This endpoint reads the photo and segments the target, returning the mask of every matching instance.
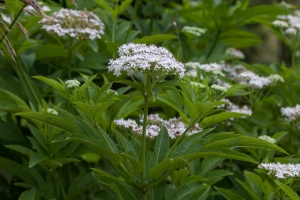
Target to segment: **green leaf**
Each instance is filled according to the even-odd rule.
[[[32,152],[32,150],[28,148],[18,145],[6,145],[4,146],[10,149],[12,149],[20,153],[29,157]]]
[[[188,148],[196,143],[199,143],[202,138],[213,130],[215,128],[209,128],[211,129],[206,129],[200,132],[187,137],[181,142],[179,144],[173,151],[171,154],[171,157],[175,157],[180,156],[186,153],[186,152]]]
[[[116,16],[122,14],[125,10],[133,1],[134,0],[124,0],[121,4],[121,5],[116,8],[116,14],[117,12]]]
[[[244,188],[251,197],[253,200],[261,200],[261,198],[258,198],[260,197],[256,195],[250,186],[240,180],[236,179],[239,184]]]
[[[203,119],[201,123],[201,127],[204,127],[217,123],[233,118],[243,117],[248,116],[247,114],[232,112],[223,112],[218,114],[212,115]]]
[[[196,182],[190,182],[183,185],[171,192],[170,191],[170,195],[166,197],[166,200],[198,200],[203,199],[205,200],[207,196],[210,189],[211,188],[207,185],[202,184],[202,185]]]
[[[21,179],[27,183],[35,184],[34,178],[31,173],[31,171],[28,167],[11,160],[3,157],[0,157],[0,166],[1,168],[6,170],[14,174]]]
[[[108,6],[104,0],[95,0],[101,7],[108,11],[109,11],[112,15],[114,11],[109,5]]]
[[[217,157],[233,159],[250,162],[252,162],[256,163],[256,161],[252,158],[248,156],[247,155],[233,150],[220,148],[216,148],[212,149],[202,149],[198,151],[200,152],[194,153],[184,154],[184,155],[177,157],[164,159],[163,161],[159,163],[155,166],[151,168],[150,172],[150,176],[154,179],[156,179],[163,175],[163,174],[170,173],[179,168],[186,165],[190,162],[196,159],[208,157]]]
[[[58,92],[61,96],[66,98],[66,90],[64,86],[60,83],[59,82],[49,78],[41,76],[32,76],[35,78],[47,84],[57,90]]]
[[[44,161],[47,160],[47,156],[46,158],[45,156],[38,153],[33,152],[30,154],[29,161],[29,168],[30,168],[36,165],[36,164],[40,164],[39,163]]]
[[[231,191],[233,190],[226,189],[215,187],[214,187],[220,194],[228,200],[244,200],[246,199],[241,196],[233,192]]]
[[[10,92],[9,91],[0,89],[1,92],[5,93],[5,95],[6,95],[15,103],[24,111],[31,111],[30,107],[28,106],[24,100]]]
[[[35,52],[36,52],[36,60],[49,59],[57,57],[65,57],[67,56],[67,52],[65,48],[63,46],[59,45],[49,44],[45,44],[47,45],[43,45],[39,46]]]
[[[284,192],[291,200],[299,200],[300,198],[296,192],[288,186],[282,183],[278,180],[275,181],[276,183]]]
[[[162,126],[161,130],[157,137],[156,138],[154,148],[155,157],[156,157],[154,164],[156,164],[162,161],[166,155],[169,149],[169,136],[168,131],[165,126]]]
[[[141,38],[137,39],[136,39],[132,42],[137,43],[144,43],[149,44],[163,42],[167,40],[176,39],[177,37],[177,36],[166,34],[155,34],[157,35],[145,36]]]
[[[34,120],[48,124],[52,125],[65,131],[69,133],[75,133],[79,131],[81,129],[77,126],[73,124],[75,123],[71,121],[64,117],[47,113],[31,112],[22,112],[20,113],[15,114],[17,115],[26,118]]]
[[[287,152],[281,148],[273,144],[260,139],[255,138],[247,136],[243,136],[239,135],[238,137],[225,139],[219,140],[212,142],[204,144],[203,148],[222,148],[241,147],[250,147],[255,148],[270,149],[274,150],[287,154]]]
[[[88,80],[86,80],[84,84],[79,88],[79,97],[81,97],[84,93],[89,85],[90,85],[94,78],[95,79],[97,75],[98,74],[94,75],[88,78]],[[84,76],[86,75],[81,75]]]
[[[112,151],[110,146],[108,146],[108,144],[98,138],[96,139],[90,137],[86,135],[81,134],[77,134],[73,133],[75,134],[66,134],[57,138],[52,142],[66,142],[64,141],[78,142],[83,144],[89,147],[94,150],[100,155],[111,162],[112,164],[116,166],[121,163],[123,159],[122,158],[120,155]]]
[[[128,139],[127,139],[119,132],[113,129],[113,132],[114,134],[121,143],[123,147],[126,152],[130,152],[131,156],[132,156],[136,159],[138,159],[138,156],[134,148]]]
[[[35,199],[36,191],[33,189],[29,190],[27,190],[23,192],[22,193],[19,197],[18,200],[33,200]]]
[[[137,199],[135,195],[134,194],[134,190],[127,184],[116,177],[113,176],[102,170],[98,169],[92,168],[94,177],[102,184],[107,186],[112,189],[117,196],[119,200],[135,200]]]

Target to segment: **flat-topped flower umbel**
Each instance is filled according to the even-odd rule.
[[[39,22],[43,25],[42,28],[46,30],[48,33],[56,35],[60,37],[67,36],[81,40],[85,40],[86,39],[91,40],[96,39],[100,39],[104,32],[104,25],[102,21],[93,13],[89,11],[82,11],[67,9],[61,9],[60,11],[53,13],[53,17],[44,18]]]
[[[140,72],[150,74],[157,72],[159,76],[168,75],[178,75],[181,79],[184,75],[185,69],[184,65],[180,62],[178,62],[168,50],[162,47],[158,47],[154,45],[148,46],[144,44],[138,44],[128,43],[130,44],[125,44],[119,47],[118,52],[120,57],[115,60],[110,60],[108,67],[108,71],[112,71],[114,75],[119,76],[123,73],[127,74],[129,76],[133,75],[136,72]]]

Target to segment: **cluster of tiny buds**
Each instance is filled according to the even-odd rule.
[[[262,163],[257,167],[260,169],[266,170],[270,172],[267,174],[271,175],[275,176],[275,177],[280,179],[291,178],[295,178],[300,176],[300,164],[290,164],[272,163]]]
[[[189,62],[184,65],[189,69],[187,73],[187,75],[193,76],[197,76],[197,68],[201,70],[199,71],[204,71],[204,72],[213,74],[215,76],[224,76],[224,74],[222,72],[222,67],[221,65],[217,63],[201,64],[197,62]]]
[[[55,115],[58,115],[58,112],[55,110],[51,108],[47,108],[47,113]]]
[[[60,37],[67,36],[81,40],[92,40],[98,38],[99,40],[104,33],[104,25],[102,21],[93,13],[89,11],[80,11],[68,9],[61,9],[60,11],[53,13],[53,17],[43,18],[40,22],[43,28],[49,33]]]
[[[73,80],[69,80],[65,81],[65,83],[66,87],[70,89],[75,88],[80,86],[80,82],[78,80],[74,79]]]
[[[280,82],[283,83],[284,81],[284,80],[280,75],[276,74],[271,74],[270,76],[266,77],[262,77],[250,71],[246,71],[248,70],[244,71],[239,74],[238,75],[236,79],[239,83],[244,84],[248,84],[251,88],[256,89],[261,89],[267,86],[271,86],[275,85]]]
[[[274,144],[278,143],[277,142],[275,139],[269,136],[265,135],[262,135],[258,137],[260,139],[268,142]]]
[[[300,105],[298,104],[294,107],[287,107],[281,108],[281,113],[284,117],[287,122],[292,122],[298,120],[300,116]]]
[[[189,126],[183,122],[180,118],[173,118],[166,120],[160,118],[158,114],[152,114],[147,117],[147,124],[146,133],[147,137],[152,138],[156,137],[159,133],[163,125],[167,128],[169,136],[172,139],[179,137],[186,129]],[[137,122],[131,119],[120,119],[118,120],[114,120],[115,124],[119,126],[128,129],[137,134],[142,134],[142,125],[137,124]],[[192,129],[188,131],[187,135],[190,135],[201,131],[203,129],[197,124],[196,123]]]
[[[273,21],[273,26],[277,28],[279,28],[283,30],[285,34],[290,35],[296,35],[298,31],[300,28],[300,18],[299,11],[295,11],[293,15],[289,14],[290,15],[279,15],[275,21]]]
[[[180,62],[178,62],[168,50],[162,47],[158,47],[154,45],[147,46],[146,44],[140,44],[128,43],[130,44],[125,44],[119,47],[118,52],[120,57],[114,60],[110,60],[108,66],[108,71],[113,72],[114,75],[119,76],[124,73],[130,76],[137,72],[145,73],[152,72],[156,72],[162,76],[167,75],[176,75],[183,79],[185,69],[184,65]]]
[[[207,30],[197,27],[185,26],[184,28],[183,26],[182,32],[194,35],[199,37],[199,36],[203,35],[206,31]]]
[[[211,89],[219,93],[224,94],[227,92],[228,88],[220,85],[214,84],[211,86],[210,87]]]
[[[245,114],[250,116],[252,115],[252,111],[249,106],[245,105],[241,106],[239,106],[233,103],[228,99],[224,98],[226,99],[222,99],[222,101],[224,101],[228,103],[220,106],[221,108],[222,106],[225,110],[225,111],[229,112],[240,113]]]
[[[244,59],[245,57],[244,53],[241,51],[233,48],[229,48],[226,50],[226,54],[230,55],[236,58],[237,59]]]

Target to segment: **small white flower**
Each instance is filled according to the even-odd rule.
[[[286,22],[281,20],[277,20],[273,21],[274,28],[275,27],[282,28],[286,28],[290,25]]]
[[[212,89],[218,92],[222,93],[226,93],[228,89],[226,87],[215,84],[214,83],[211,87],[211,89]]]
[[[140,44],[128,43],[130,44],[125,44],[119,47],[118,52],[120,57],[115,60],[110,60],[108,66],[108,71],[113,72],[114,75],[119,76],[123,73],[125,73],[130,76],[137,72],[161,72],[161,75],[178,75],[181,79],[184,75],[185,69],[184,65],[180,62],[178,62],[168,50],[162,47],[158,47],[154,45],[148,46],[144,44]]]
[[[262,140],[266,141],[273,144],[276,144],[277,141],[273,138],[269,136],[265,135],[260,136],[258,138]]]
[[[245,56],[242,51],[232,48],[228,48],[226,51],[226,54],[236,57],[238,59],[244,59],[245,57]]]
[[[156,137],[159,133],[161,129],[162,126],[164,126],[168,129],[169,137],[173,139],[178,137],[185,131],[188,126],[188,125],[182,122],[180,118],[173,118],[166,120],[160,118],[158,114],[152,114],[147,117],[147,124],[146,133],[147,137],[152,138]],[[120,119],[118,120],[114,120],[114,121],[118,126],[126,128],[131,130],[135,133],[138,134],[142,134],[142,129],[143,129],[142,125],[138,125],[134,120],[129,119],[125,120],[124,119]],[[191,135],[198,132],[202,130],[202,129],[197,123],[192,129],[191,128],[187,134],[187,135]],[[142,124],[142,119],[141,122]]]
[[[297,31],[295,28],[287,28],[285,31],[286,34],[291,35],[296,35]]]
[[[299,120],[300,114],[300,105],[297,104],[295,107],[287,107],[281,108],[281,114],[286,118],[284,119],[288,122],[292,122],[297,120],[298,118]]]
[[[183,27],[182,31],[190,34],[198,36],[198,37],[202,35],[206,32],[206,30],[201,28],[188,26],[184,26],[186,27]]]
[[[226,99],[221,100],[226,102],[228,103],[223,105],[220,107],[224,107],[226,111],[230,112],[239,113],[245,114],[250,116],[252,115],[252,111],[247,105],[241,106],[239,106],[233,103],[230,100]],[[242,118],[244,118],[243,116]]]
[[[42,28],[51,34],[56,35],[60,37],[67,36],[81,40],[86,40],[100,39],[104,32],[104,25],[102,21],[93,13],[89,11],[80,11],[68,9],[61,9],[60,11],[53,13],[53,17],[44,18],[40,21]]]
[[[280,75],[276,74],[272,74],[268,77],[274,85],[275,84],[278,82],[280,82],[284,83],[284,80]]]
[[[75,80],[69,80],[65,81],[65,83],[66,87],[72,89],[70,88],[75,88],[80,86],[80,82],[78,80],[74,79]]]
[[[247,84],[252,88],[257,89],[261,89],[266,86],[268,86],[272,83],[270,79],[267,77],[261,77],[250,71],[245,71],[241,73],[237,76],[237,81],[241,84]]]
[[[204,89],[205,87],[206,86],[201,83],[197,82],[191,82],[191,85],[196,89]]]
[[[58,115],[58,112],[55,110],[51,108],[47,108],[47,113],[53,114],[54,115]]]
[[[281,179],[290,178],[295,178],[300,176],[300,164],[282,164],[278,162],[279,163],[261,163],[258,167],[259,169],[263,169],[269,171],[269,175],[273,175],[277,178]]]
[[[211,63],[209,64],[204,64],[200,65],[200,69],[204,71],[209,72],[217,76],[224,76],[224,74],[222,72],[222,66],[219,64],[215,63]]]

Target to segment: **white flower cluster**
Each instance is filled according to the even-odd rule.
[[[226,93],[228,89],[226,89],[228,88],[220,85],[214,84],[211,86],[209,87],[217,92],[224,93]]]
[[[53,114],[54,115],[58,115],[58,112],[55,110],[51,108],[47,108],[47,113]]]
[[[205,87],[206,86],[201,83],[197,82],[190,82],[193,88],[196,89],[204,89]]]
[[[120,76],[123,72],[130,76],[137,72],[160,72],[164,75],[178,75],[181,79],[184,75],[185,69],[184,65],[180,62],[178,62],[168,50],[162,47],[158,47],[154,45],[148,46],[144,44],[140,44],[128,43],[130,44],[125,44],[119,47],[118,52],[120,57],[115,60],[110,60],[108,66],[108,71],[112,71],[115,76]]]
[[[269,86],[274,85],[279,82],[284,82],[284,80],[281,76],[277,74],[273,74],[267,77],[262,77],[250,71],[244,71],[237,75],[237,81],[242,84],[247,84],[252,88],[257,89],[261,89],[266,86]]]
[[[213,74],[217,76],[224,76],[224,74],[222,72],[222,65],[221,65],[217,63],[209,63],[211,64],[206,64],[200,65],[200,70],[201,70],[212,73]]]
[[[190,34],[198,36],[198,37],[202,35],[206,32],[206,30],[201,28],[188,26],[184,26],[186,27],[183,27],[182,31]]]
[[[42,28],[51,34],[58,35],[59,37],[68,36],[78,39],[83,40],[88,39],[92,40],[98,38],[99,40],[104,33],[104,25],[102,21],[93,13],[89,11],[80,11],[68,9],[61,9],[60,11],[53,13],[53,17],[44,18],[40,21]]]
[[[298,118],[299,120],[300,114],[300,105],[298,104],[294,107],[289,107],[281,108],[281,114],[286,118],[284,119],[288,122],[292,122],[297,120]]]
[[[276,144],[277,141],[273,138],[269,136],[265,135],[260,136],[258,138],[262,140],[266,141],[273,144]]]
[[[269,171],[269,175],[273,175],[278,178],[281,179],[289,178],[298,177],[300,176],[300,164],[290,164],[272,163],[261,163],[258,167],[259,169],[263,169]]]
[[[228,48],[226,51],[226,54],[230,55],[236,58],[237,59],[244,59],[245,57],[245,56],[242,51],[232,48]]]
[[[185,65],[189,70],[187,71],[187,75],[194,76],[198,75],[197,74],[197,68],[201,69],[200,70],[200,71],[204,71],[208,73],[211,73],[216,76],[224,76],[224,74],[222,72],[222,65],[217,63],[203,64],[201,64],[197,62],[187,62],[189,63],[185,63]]]
[[[153,114],[148,116],[147,121],[148,125],[147,126],[146,133],[147,137],[152,138],[156,137],[159,133],[161,129],[162,125],[166,127],[168,131],[169,135],[169,137],[173,139],[178,137],[185,131],[188,126],[188,125],[182,122],[180,118],[173,118],[166,120],[160,118],[158,114]],[[118,126],[123,127],[127,129],[131,129],[134,133],[141,134],[142,134],[142,125],[138,125],[134,120],[130,119],[124,120],[126,119],[121,119],[117,120],[113,120]],[[198,132],[202,130],[202,129],[197,123],[187,134],[187,135],[191,135]]]
[[[65,81],[65,83],[66,87],[70,89],[75,88],[80,86],[80,82],[78,80],[74,79],[73,80],[69,80]]]
[[[291,35],[296,35],[298,31],[300,28],[300,13],[298,9],[297,11],[295,11],[293,15],[289,14],[290,15],[280,15],[276,17],[278,18],[274,21],[273,22],[274,27],[281,28],[286,34]]]
[[[230,100],[226,99],[221,100],[227,102],[227,104],[224,104],[223,108],[224,107],[226,111],[231,112],[240,113],[245,114],[250,116],[252,115],[252,111],[251,108],[250,108],[246,105],[245,105],[241,107],[233,103]]]
[[[268,77],[273,85],[274,84],[275,84],[279,82],[284,83],[284,80],[280,75],[276,74],[272,74],[268,76]]]

